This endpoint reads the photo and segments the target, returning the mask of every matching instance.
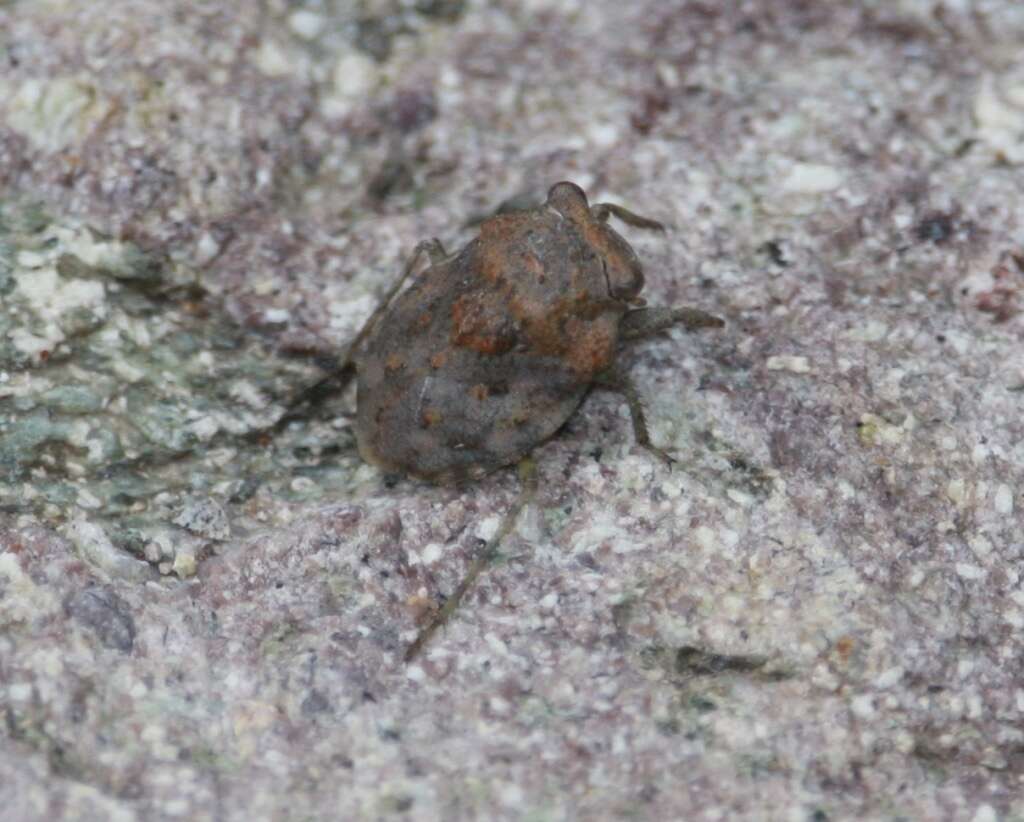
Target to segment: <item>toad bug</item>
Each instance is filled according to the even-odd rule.
[[[631,246],[607,224],[610,215],[638,228],[663,230],[660,224],[612,204],[589,205],[584,190],[569,181],[553,185],[544,203],[536,208],[490,217],[481,224],[479,236],[454,255],[448,255],[436,239],[419,244],[401,278],[350,349],[357,376],[356,438],[362,458],[390,472],[400,472],[438,483],[458,484],[519,461],[564,425],[594,384],[620,390],[629,404],[637,442],[667,460],[667,455],[650,443],[640,398],[629,377],[615,366],[620,343],[681,324],[690,329],[722,326],[721,320],[695,308],[642,308],[643,270]],[[404,293],[398,293],[424,251],[431,264]]]

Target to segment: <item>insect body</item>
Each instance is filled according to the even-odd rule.
[[[584,192],[572,182],[553,185],[544,204],[531,210],[491,217],[482,223],[479,236],[455,255],[447,256],[436,239],[420,247],[430,252],[431,264],[410,287],[386,304],[368,327],[365,343],[353,356],[358,380],[356,435],[363,458],[388,470],[443,483],[460,483],[516,462],[556,432],[574,412],[591,386],[598,384],[622,390],[630,404],[638,441],[651,449],[638,396],[627,377],[614,368],[620,342],[682,323],[692,328],[722,325],[721,320],[694,309],[636,309],[644,282],[641,266],[629,244],[606,223],[609,214],[642,228],[662,228],[615,205],[589,206]]]

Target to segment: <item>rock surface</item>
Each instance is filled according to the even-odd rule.
[[[1024,498],[1024,7],[1015,2],[638,2],[402,0],[236,3],[17,1],[0,5],[0,820],[333,819],[1024,819]],[[696,304],[729,320],[726,330],[696,337],[674,332],[624,355],[648,404],[654,440],[681,460],[672,472],[635,446],[621,399],[595,393],[558,437],[537,451],[541,491],[462,610],[413,665],[401,659],[423,616],[449,593],[518,494],[513,471],[460,490],[389,481],[357,459],[348,392],[270,437],[254,436],[337,357],[420,238],[436,236],[453,248],[473,237],[472,223],[512,198],[538,199],[559,178],[672,226],[664,237],[623,229],[645,264],[651,304]]]

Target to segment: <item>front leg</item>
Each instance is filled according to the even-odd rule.
[[[406,265],[402,274],[385,295],[375,310],[359,330],[346,349],[340,368],[344,368],[348,366],[359,346],[372,330],[379,318],[390,306],[392,302],[413,272],[422,253],[427,252],[431,267],[439,265],[447,260],[448,256],[441,242],[437,238],[422,241],[416,245]]]
[[[665,230],[664,225],[658,221],[640,216],[616,204],[608,203],[594,204],[591,210],[591,215],[600,222],[607,222],[609,216],[614,216],[626,224],[639,228],[661,231]]]
[[[667,307],[653,307],[633,310],[626,313],[619,324],[619,337],[623,340],[632,340],[652,335],[668,329],[675,325],[682,325],[688,332],[708,328],[718,328],[724,326],[724,321],[720,318],[698,309],[690,307],[671,308]]]
[[[595,383],[600,387],[614,391],[622,395],[629,407],[636,443],[662,460],[670,469],[674,460],[668,453],[652,444],[648,430],[643,402],[637,389],[630,376],[613,365],[612,367],[595,377]]]

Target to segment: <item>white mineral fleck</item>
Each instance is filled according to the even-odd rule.
[[[946,490],[946,494],[950,501],[958,506],[962,506],[966,500],[967,494],[967,487],[963,478],[954,478],[947,483]]]
[[[378,82],[379,71],[375,62],[369,56],[353,51],[340,57],[335,64],[333,75],[333,94],[328,95],[324,101],[325,113],[329,116],[342,116],[372,93]]]
[[[195,576],[197,569],[197,561],[194,549],[190,546],[178,548],[172,566],[173,571],[178,577],[183,579]]]
[[[476,530],[476,538],[486,541],[489,540],[496,534],[501,522],[502,517],[495,515],[486,518],[479,523]]]
[[[1012,163],[1024,163],[1024,70],[1019,70],[1000,76],[988,74],[982,77],[974,102],[974,113],[979,136],[985,143]]]
[[[876,678],[874,684],[877,689],[887,689],[897,684],[902,678],[905,670],[899,666],[895,666],[885,671]]]
[[[809,373],[811,369],[808,358],[804,356],[786,355],[778,355],[767,358],[766,365],[769,370],[785,370],[797,373]]]
[[[282,324],[288,322],[291,316],[291,312],[287,309],[283,308],[269,308],[264,313],[264,321],[270,324]]]
[[[853,698],[850,703],[850,707],[853,713],[862,719],[870,719],[875,714],[874,702],[874,698],[872,694],[862,694]]]
[[[964,579],[971,580],[976,580],[983,579],[987,573],[984,568],[968,563],[957,563],[955,567],[957,575]]]
[[[807,194],[813,195],[826,193],[837,189],[843,182],[842,176],[836,168],[823,164],[798,162],[791,166],[782,181],[781,186],[784,193]]]
[[[996,489],[994,496],[993,503],[996,512],[1003,515],[1009,515],[1013,513],[1014,507],[1014,501],[1013,492],[1009,485],[1005,484],[1000,484]]]
[[[57,152],[85,139],[93,129],[110,111],[110,104],[101,97],[96,87],[85,80],[70,76],[27,80],[17,89],[9,103],[7,121],[9,127],[29,140],[35,148],[48,152]]]
[[[313,39],[321,33],[324,25],[324,20],[322,16],[311,11],[300,9],[291,14],[288,19],[288,24],[292,31],[299,36],[305,39]]]
[[[998,822],[999,818],[998,814],[992,806],[987,804],[981,804],[971,818],[971,822]]]
[[[76,519],[69,522],[60,530],[71,541],[83,559],[115,577],[132,580],[143,581],[148,575],[148,564],[133,558],[114,547],[108,536],[101,526],[84,519]]]
[[[258,68],[265,74],[271,77],[281,77],[286,76],[294,70],[294,62],[286,51],[277,43],[269,39],[265,39],[255,53],[255,61]]]

